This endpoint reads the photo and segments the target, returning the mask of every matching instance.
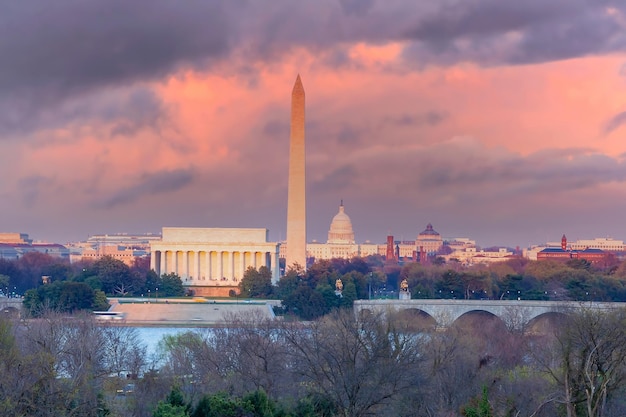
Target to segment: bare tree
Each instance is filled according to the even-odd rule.
[[[225,326],[219,329],[215,329],[215,349],[219,359],[220,366],[228,369],[228,373],[233,376],[230,380],[229,387],[234,394],[241,395],[251,391],[262,390],[275,399],[291,394],[293,385],[288,370],[292,365],[288,362],[293,359],[289,353],[289,348],[277,321],[272,319],[260,318],[252,314],[228,315],[225,319]]]
[[[285,326],[285,336],[294,348],[295,362],[299,365],[293,370],[303,378],[303,383],[314,393],[321,394],[334,402],[342,416],[349,417],[372,415],[395,415],[393,400],[401,398],[406,391],[415,389],[420,385],[422,358],[421,352],[422,338],[416,334],[402,332],[395,328],[392,320],[386,320],[381,316],[364,316],[356,319],[352,312],[337,311],[313,323],[305,329],[300,326]]]
[[[571,311],[567,317],[563,326],[556,331],[552,349],[543,355],[537,355],[537,361],[560,389],[559,402],[563,404],[567,417],[581,416],[598,417],[605,416],[613,394],[621,388],[626,377],[626,310],[605,311],[581,307],[575,311]]]

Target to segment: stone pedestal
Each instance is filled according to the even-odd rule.
[[[411,299],[411,295],[410,291],[400,291],[399,294],[399,300],[409,300]]]
[[[335,293],[336,296],[341,297],[342,297],[342,291],[340,290],[336,290]]]

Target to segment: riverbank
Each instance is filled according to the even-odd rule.
[[[118,300],[114,299],[109,311],[119,313],[124,317],[119,323],[130,326],[147,326],[170,327],[184,326],[201,327],[213,327],[224,325],[228,317],[237,316],[253,317],[257,319],[271,319],[275,318],[271,302],[252,302],[248,301],[234,302],[220,302],[216,301],[198,302],[180,302],[176,300],[160,300],[156,302]]]

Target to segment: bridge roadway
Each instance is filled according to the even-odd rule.
[[[437,327],[448,327],[462,316],[476,312],[487,312],[499,318],[510,328],[517,328],[525,326],[544,315],[563,314],[580,309],[591,309],[610,310],[626,308],[626,303],[608,302],[541,301],[523,300],[467,300],[429,299],[387,300],[355,300],[354,305],[355,313],[360,314],[365,311],[369,311],[375,314],[379,313],[386,314],[393,312],[412,311],[417,313],[424,314],[433,319]]]

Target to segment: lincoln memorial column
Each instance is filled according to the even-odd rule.
[[[184,278],[188,279],[189,277],[189,258],[190,250],[189,252],[188,250],[183,252],[184,273],[185,275],[186,276],[180,278],[186,279]]]
[[[280,266],[279,262],[280,254],[280,245],[277,245],[276,248],[272,265],[272,272],[273,270],[272,279],[272,284],[277,284],[279,280],[280,274]]]
[[[178,251],[173,251],[172,260],[172,264],[169,273],[174,273],[178,274]]]
[[[161,251],[160,264],[160,268],[157,274],[159,277],[164,274],[166,273],[166,268],[167,266],[166,261],[167,255],[167,251]]]
[[[228,254],[228,265],[229,269],[230,269],[228,278],[231,280],[235,279],[234,278],[234,253],[233,251],[229,251]]]
[[[155,270],[158,273],[156,266],[157,261],[156,260],[158,251],[153,251],[151,252],[150,261],[150,268],[151,270]]]
[[[201,267],[201,253],[202,252],[198,251],[196,253],[196,273],[195,273],[197,281],[198,280],[200,280],[202,276]]]
[[[213,273],[212,255],[212,251],[208,250],[207,250],[205,254],[206,257],[205,262],[205,279],[209,279],[210,280],[214,278]]]
[[[218,261],[217,259],[218,265],[218,274],[217,279],[220,280],[224,277],[225,277],[224,272],[224,260],[225,252],[221,251],[216,253],[218,253]]]

